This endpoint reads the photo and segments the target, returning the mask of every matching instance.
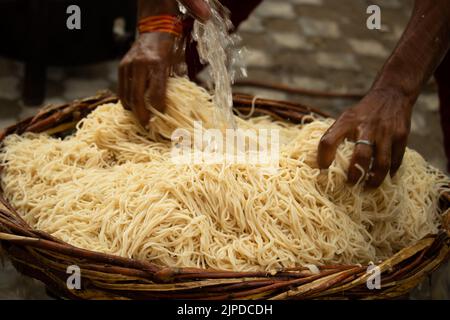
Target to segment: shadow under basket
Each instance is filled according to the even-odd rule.
[[[19,272],[42,281],[52,293],[62,298],[77,299],[313,299],[368,299],[395,298],[404,296],[448,259],[450,242],[450,194],[443,195],[440,204],[443,214],[439,234],[428,236],[378,264],[381,280],[381,288],[370,290],[367,285],[373,274],[367,271],[367,266],[355,265],[327,265],[319,267],[320,273],[314,273],[305,267],[280,270],[274,274],[263,272],[233,272],[217,270],[160,266],[147,261],[140,261],[81,249],[68,244],[28,225],[5,199],[0,190],[0,242],[3,249]],[[52,105],[42,108],[38,114],[4,130],[0,135],[0,142],[8,134],[30,132],[45,132],[55,135],[63,135],[73,131],[76,123],[101,104],[117,102],[117,98],[111,92],[101,92],[97,96],[61,105]],[[275,119],[295,122],[310,121],[310,114],[326,117],[325,113],[296,103],[259,99],[255,103],[255,114],[269,114]],[[81,268],[81,290],[71,290],[67,288],[68,267],[74,265]],[[236,93],[234,97],[235,106],[242,114],[252,111],[253,97]]]

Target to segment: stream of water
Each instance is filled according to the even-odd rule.
[[[209,65],[209,74],[213,83],[214,95],[214,103],[217,108],[214,120],[215,126],[219,129],[236,129],[236,124],[234,119],[232,110],[233,106],[232,87],[234,80],[238,77],[243,77],[247,76],[247,72],[244,60],[245,50],[240,45],[241,41],[240,37],[235,34],[231,34],[233,27],[230,17],[230,12],[216,0],[205,0],[210,4],[212,12],[211,18],[207,23],[203,24],[197,21],[194,23],[193,34],[193,38],[197,43],[198,50],[202,63]]]

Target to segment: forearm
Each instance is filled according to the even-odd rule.
[[[412,16],[408,25],[396,48],[385,64],[378,76],[372,88],[373,90],[382,89],[392,89],[397,90],[413,101],[415,101],[420,93],[422,87],[428,80],[439,65],[449,48],[450,42],[450,1],[446,0],[438,0],[434,1],[424,0],[416,0]]]
[[[154,15],[167,14],[178,14],[178,3],[174,0],[138,0],[138,20],[139,20],[148,16]]]

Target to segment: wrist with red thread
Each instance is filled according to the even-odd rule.
[[[176,36],[177,37],[181,37],[183,33],[183,22],[176,16],[167,14],[167,15],[150,16],[141,19],[138,24],[138,29],[140,34],[145,33],[157,32],[168,33]]]

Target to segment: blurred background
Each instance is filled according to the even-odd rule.
[[[309,89],[347,93],[364,93],[369,89],[375,76],[401,36],[411,13],[413,0],[265,0],[240,27],[238,32],[249,52],[247,58],[249,79]],[[136,10],[133,1],[70,1],[70,5],[79,3],[82,13],[82,31],[69,31],[65,28],[66,10],[66,1],[0,0],[0,17],[10,9],[8,16],[13,21],[18,22],[33,10],[46,10],[42,5],[45,1],[53,14],[61,15],[60,19],[48,19],[45,15],[31,23],[30,29],[22,30],[24,23],[17,23],[19,29],[11,30],[6,19],[0,19],[0,37],[2,41],[0,48],[0,129],[12,124],[19,120],[35,114],[42,104],[57,104],[92,95],[103,89],[116,90],[118,62],[133,38]],[[414,110],[409,146],[420,152],[431,164],[445,171],[446,165],[439,117],[438,100],[434,86],[431,81],[420,97]],[[4,257],[3,268],[0,261],[0,298],[47,298],[44,288],[37,282],[18,275]],[[336,116],[355,101],[340,99],[321,99],[257,88],[238,87],[235,91],[255,94],[259,97],[296,101],[317,107]],[[450,267],[445,267],[424,282],[420,288],[413,293],[412,298],[450,298]],[[366,8],[373,3],[381,7],[382,30],[368,30],[366,26]],[[41,32],[43,19],[52,22],[44,25],[53,36],[47,37]],[[100,10],[107,5],[109,10]],[[56,28],[59,23],[62,29]]]

